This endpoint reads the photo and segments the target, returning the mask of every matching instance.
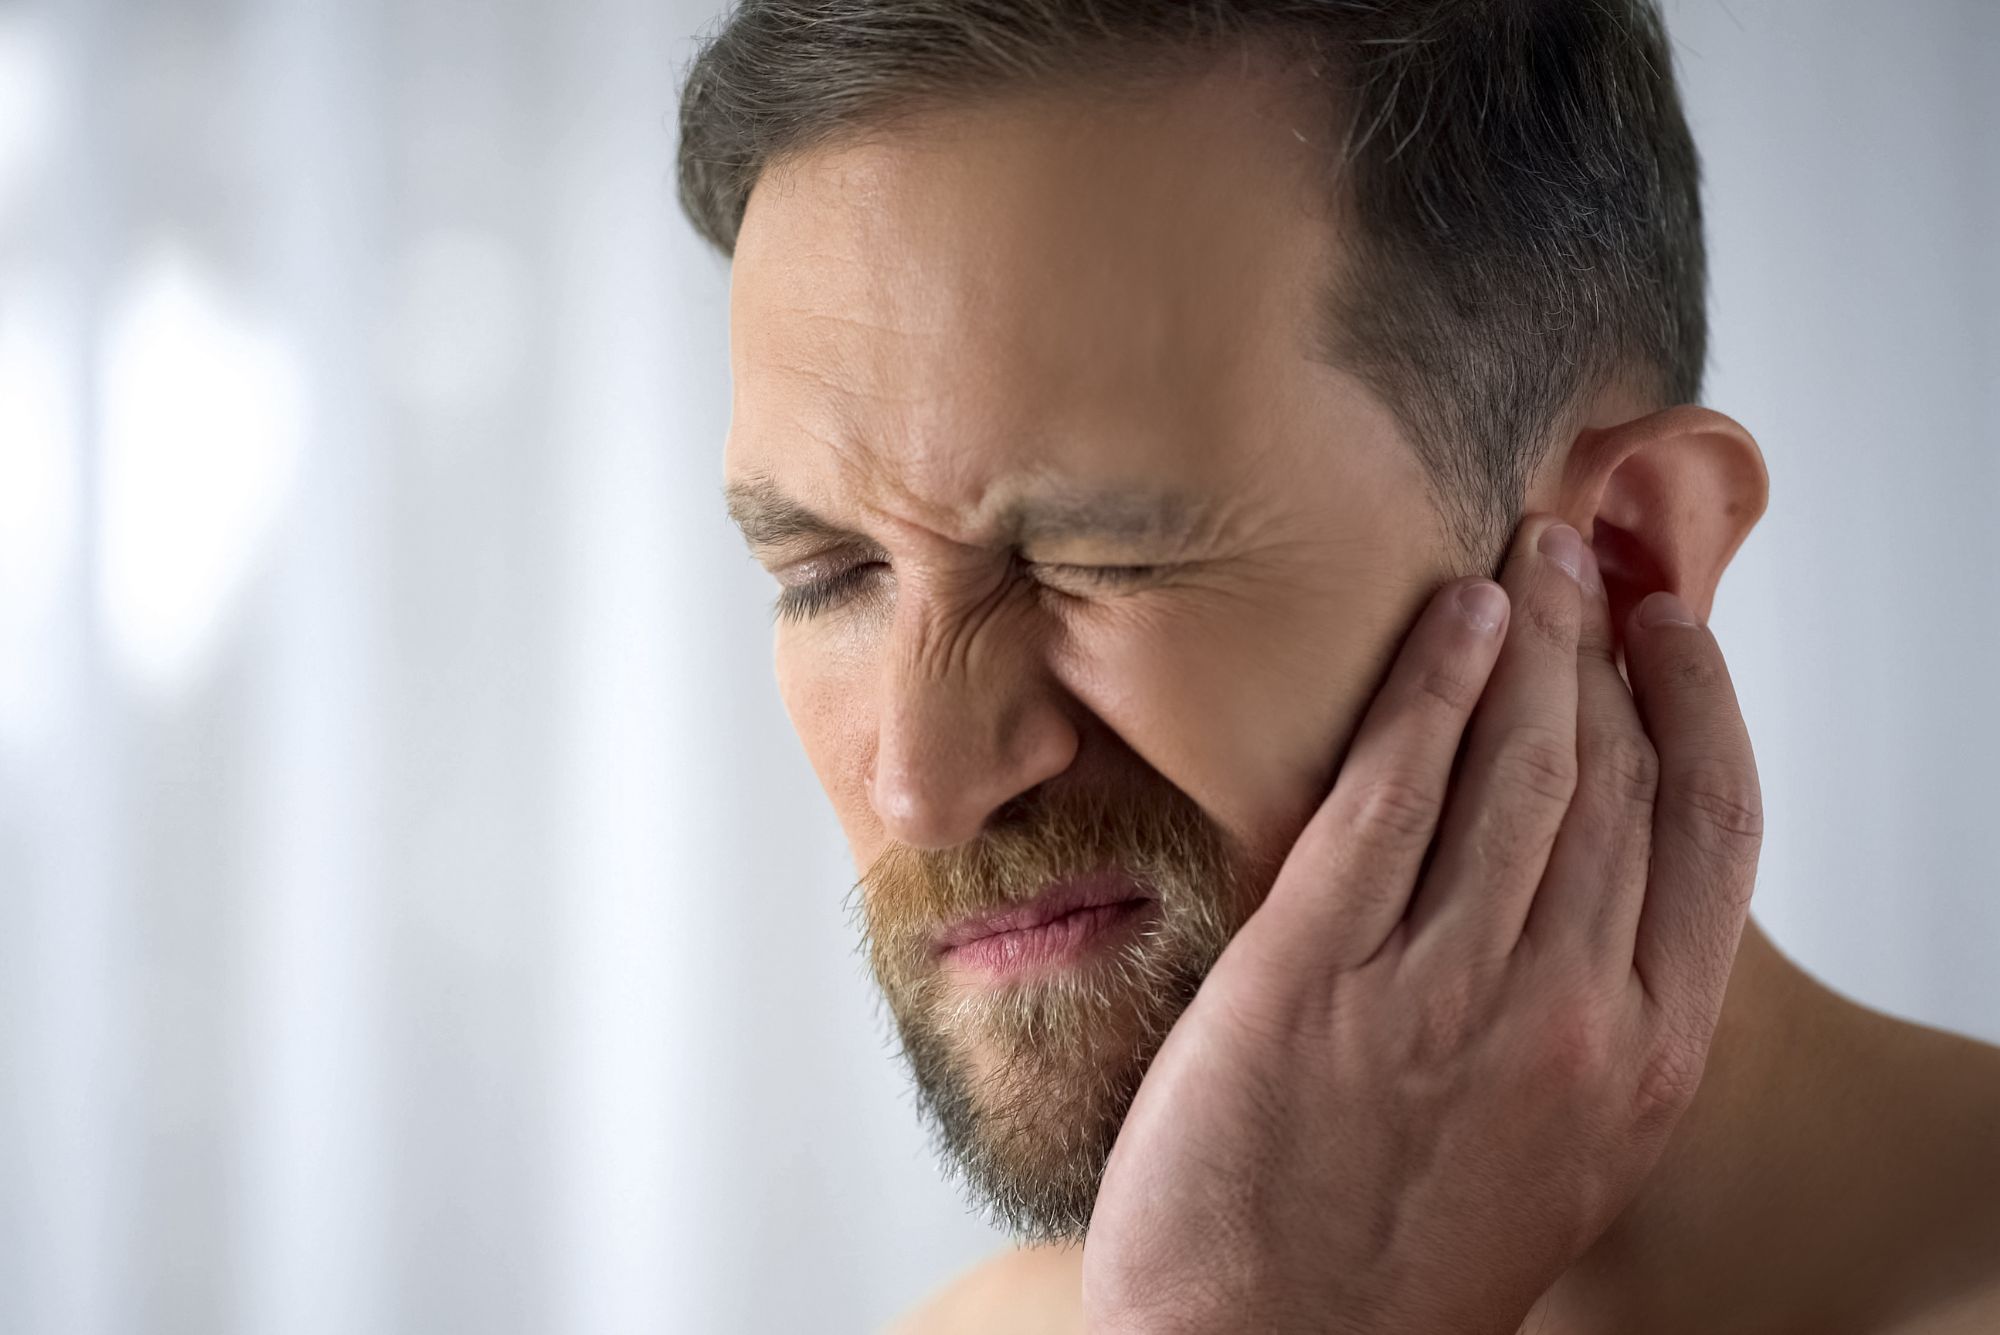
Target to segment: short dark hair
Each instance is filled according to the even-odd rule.
[[[1356,372],[1395,412],[1419,454],[1448,527],[1465,553],[1493,561],[1519,517],[1528,480],[1590,392],[1614,377],[1661,405],[1698,399],[1706,356],[1705,265],[1697,154],[1683,115],[1662,20],[1653,0],[739,0],[706,42],[687,73],[680,104],[679,188],[682,205],[704,238],[731,255],[751,190],[766,165],[910,111],[1038,85],[1093,81],[1199,61],[1234,40],[1265,40],[1325,81],[1348,189],[1335,195],[1353,226],[1346,272],[1320,276],[1328,295],[1319,356]]]

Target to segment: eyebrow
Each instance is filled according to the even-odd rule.
[[[805,539],[866,541],[861,535],[833,524],[788,496],[767,477],[751,481],[731,483],[724,489],[728,514],[754,552]]]
[[[1168,546],[1186,545],[1200,529],[1208,509],[1202,499],[1172,490],[1140,488],[1109,490],[1061,490],[1015,503],[1000,520],[1001,536],[1016,544],[1088,537],[1133,543],[1148,541]],[[804,540],[843,541],[879,547],[871,538],[828,521],[787,494],[767,477],[728,484],[723,490],[729,515],[755,553]]]

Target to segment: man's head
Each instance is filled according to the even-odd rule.
[[[981,1195],[1027,1236],[1078,1236],[1126,1105],[1160,1039],[1270,880],[1325,789],[1402,632],[1439,582],[1491,570],[1524,507],[1560,511],[1595,543],[1616,611],[1665,586],[1700,610],[1765,502],[1756,446],[1727,418],[1692,407],[1704,358],[1697,174],[1655,14],[1642,3],[1189,3],[792,0],[741,5],[692,70],[683,105],[682,194],[703,232],[733,254],[731,507],[783,585],[775,662],[784,699],[854,851],[871,958],[944,1145]],[[964,918],[1107,872],[1147,900],[1104,931],[1102,947],[1055,966],[976,967],[939,936]]]

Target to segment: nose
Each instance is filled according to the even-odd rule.
[[[943,630],[925,623],[922,609],[899,608],[880,684],[876,748],[869,784],[871,801],[887,835],[924,850],[954,847],[976,837],[998,806],[1069,768],[1079,748],[1078,730],[1064,709],[1060,690],[1044,668],[1033,636],[999,624],[981,628],[950,647],[939,642]]]

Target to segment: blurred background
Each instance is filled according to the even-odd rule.
[[[130,1332],[771,1332],[869,1330],[999,1243],[939,1178],[841,905],[852,868],[772,687],[763,577],[721,517],[720,447],[727,421],[726,268],[683,225],[670,192],[677,77],[721,6],[704,0],[171,0],[0,0],[0,1330],[36,1335]],[[1773,506],[1725,580],[1714,620],[1756,741],[1770,821],[1755,912],[1782,948],[1839,990],[1889,1012],[2000,1041],[2000,674],[2000,8],[1985,0],[1667,0],[1691,118],[1707,164],[1715,333],[1710,400],[1759,436],[1773,473]]]

